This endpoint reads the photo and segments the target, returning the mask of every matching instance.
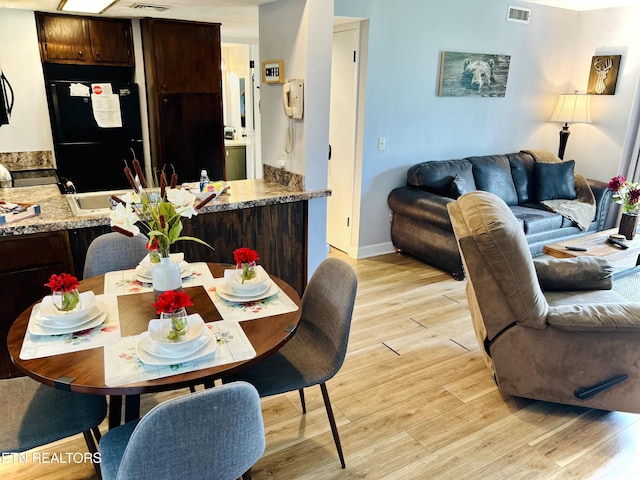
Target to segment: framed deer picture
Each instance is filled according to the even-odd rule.
[[[621,59],[621,55],[600,55],[598,56],[593,56],[590,71],[587,90],[587,94],[598,95],[614,95],[615,93],[618,74]]]

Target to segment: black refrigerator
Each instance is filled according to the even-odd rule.
[[[143,159],[142,134],[138,84],[126,82],[49,81],[47,92],[50,112],[58,177],[72,181],[78,192],[109,190],[129,187],[123,171],[126,162],[130,163],[133,158]]]

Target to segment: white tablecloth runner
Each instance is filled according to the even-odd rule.
[[[143,282],[137,276],[134,269],[117,271],[106,273],[104,279],[104,292],[120,295],[148,292],[153,290],[151,283]],[[192,274],[182,280],[182,284],[183,288],[201,285],[212,281],[213,277],[206,263],[202,262],[195,263],[190,263],[191,273]]]
[[[32,335],[27,328],[19,358],[25,360],[91,349],[119,342],[121,338],[117,299],[115,295],[96,295],[96,302],[101,302],[107,310],[107,317],[101,325],[93,328],[72,333],[55,335]],[[35,315],[39,310],[39,304],[35,304],[32,310],[29,323],[33,322]]]
[[[123,337],[118,343],[105,346],[104,351],[105,377],[105,384],[109,386],[115,386],[160,378],[249,359],[256,356],[256,352],[238,322],[228,321],[218,321],[204,324],[213,331],[218,343],[216,353],[193,361],[166,366],[155,366],[147,365],[140,361],[136,353],[136,344],[138,336]]]

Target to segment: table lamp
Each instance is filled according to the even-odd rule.
[[[558,156],[561,160],[563,158],[568,138],[570,134],[569,129],[569,123],[591,123],[590,110],[590,96],[585,94],[580,94],[576,91],[572,94],[566,94],[560,95],[556,108],[550,120],[553,122],[563,122],[564,125],[559,133],[560,137]]]

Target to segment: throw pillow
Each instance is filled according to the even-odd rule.
[[[538,202],[546,200],[559,199],[576,199],[576,193],[574,175],[575,160],[565,161],[567,162],[553,163],[534,162],[534,171],[536,183],[536,199]]]
[[[470,188],[465,178],[457,174],[456,174],[451,183],[450,188],[451,192],[451,197],[455,199],[473,190],[474,189]]]
[[[498,196],[508,204],[512,206],[518,204],[518,196],[513,182],[510,165],[506,156],[502,155],[489,155],[480,157],[470,157],[469,160],[473,166],[472,170],[476,187],[480,190],[486,191]]]

